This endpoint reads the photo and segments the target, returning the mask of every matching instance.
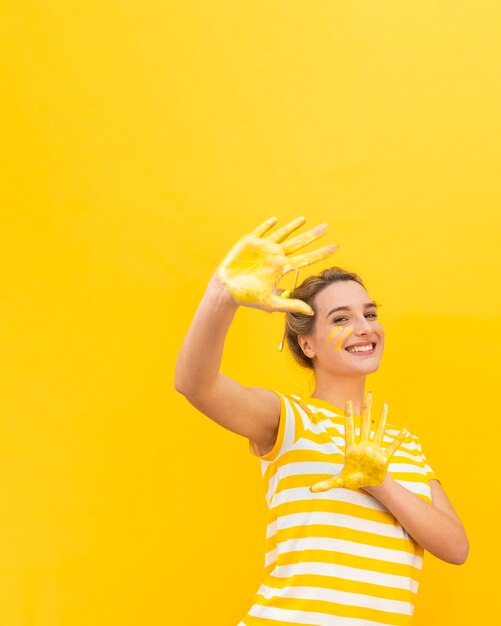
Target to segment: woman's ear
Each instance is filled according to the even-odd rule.
[[[298,343],[302,350],[305,355],[311,359],[315,358],[315,353],[310,343],[308,335],[298,335]]]

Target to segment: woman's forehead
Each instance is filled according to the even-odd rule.
[[[318,293],[315,299],[315,303],[318,309],[329,308],[341,306],[345,306],[349,307],[360,306],[371,303],[372,300],[364,287],[355,281],[350,280],[348,281],[337,281],[325,287],[322,291]]]

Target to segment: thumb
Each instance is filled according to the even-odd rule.
[[[311,316],[315,315],[313,309],[303,301],[298,299],[291,299],[273,294],[268,300],[268,304],[272,306],[275,310],[285,312],[296,312]]]
[[[336,487],[343,487],[344,483],[340,474],[339,476],[335,476],[327,480],[321,481],[317,483],[310,487],[310,491],[314,493],[323,492]]]

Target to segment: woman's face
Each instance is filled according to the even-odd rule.
[[[315,302],[315,322],[313,330],[310,334],[298,337],[300,344],[307,356],[313,359],[316,372],[322,369],[333,375],[367,375],[377,370],[383,354],[384,342],[384,330],[378,319],[377,307],[363,287],[354,280],[333,282],[316,295]],[[344,338],[341,350],[334,350],[335,340],[332,342],[332,331],[336,326],[353,328],[352,333]],[[361,350],[364,346],[370,349],[365,351]],[[353,348],[359,346],[358,350]]]

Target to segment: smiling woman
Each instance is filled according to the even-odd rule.
[[[341,302],[345,291],[346,293],[346,302],[349,302],[351,294],[355,288],[354,283],[359,285],[358,289],[363,301],[362,308],[367,319],[377,319],[377,304],[373,301],[365,302],[368,298],[364,298],[365,290],[362,280],[357,274],[335,267],[323,271],[320,275],[307,278],[302,284],[291,293],[291,297],[299,299],[311,305],[316,306],[317,313],[314,317],[295,312],[289,312],[286,317],[286,337],[288,345],[294,357],[298,363],[315,370],[313,360],[304,349],[305,345],[303,338],[311,334],[316,325],[317,330],[321,325],[316,321],[323,315],[325,322],[330,323],[331,329],[326,344],[339,325],[344,325],[350,328],[349,321],[356,312],[347,304],[339,305],[326,312],[319,312],[318,308],[322,306],[325,299],[327,303],[331,299],[321,295],[317,300],[317,295],[337,283],[336,292],[331,298]]]
[[[347,281],[356,282],[363,287],[362,278],[353,272],[348,272],[338,267],[334,267],[323,271],[319,276],[311,276],[291,293],[291,297],[296,298],[311,305],[314,301],[316,295],[326,287],[336,282]],[[316,318],[309,315],[304,315],[292,311],[287,314],[285,324],[285,335],[289,348],[299,365],[314,369],[312,359],[306,355],[299,343],[298,336],[307,335],[313,330]],[[343,316],[339,315],[334,318],[336,326],[333,330],[335,333],[338,324],[348,320]],[[328,315],[338,312],[346,311],[346,307],[340,306],[330,310]],[[376,303],[370,303],[375,307]]]
[[[467,558],[468,542],[462,523],[428,463],[418,437],[387,423],[388,405],[384,403],[376,429],[372,428],[370,392],[365,392],[366,376],[379,368],[384,348],[384,329],[377,316],[377,305],[370,297],[358,275],[334,267],[308,279],[285,298],[275,286],[283,275],[331,255],[337,247],[332,245],[307,254],[290,255],[327,232],[326,223],[288,239],[306,221],[301,217],[264,238],[277,221],[273,217],[244,237],[231,249],[210,281],[178,356],[175,387],[199,410],[224,427],[248,438],[251,452],[260,459],[269,510],[264,580],[239,626],[259,626],[300,624],[324,626],[403,625],[411,624],[424,549],[447,562],[460,564]],[[296,360],[315,373],[315,390],[309,399],[242,385],[219,372],[226,335],[240,304],[268,311],[286,311],[286,340]]]
[[[323,271],[320,275],[308,278],[292,295],[306,302],[313,307],[316,315],[312,318],[299,313],[289,312],[286,317],[286,335],[288,344],[296,360],[315,372],[316,390],[314,394],[327,395],[335,405],[343,406],[347,398],[343,386],[332,384],[332,376],[344,378],[350,376],[354,386],[350,398],[362,398],[366,376],[378,369],[383,354],[384,344],[384,329],[378,318],[376,303],[371,300],[359,276],[339,268],[335,267]],[[339,345],[342,350],[332,350],[330,343],[331,335],[336,332],[340,339],[344,339]]]

